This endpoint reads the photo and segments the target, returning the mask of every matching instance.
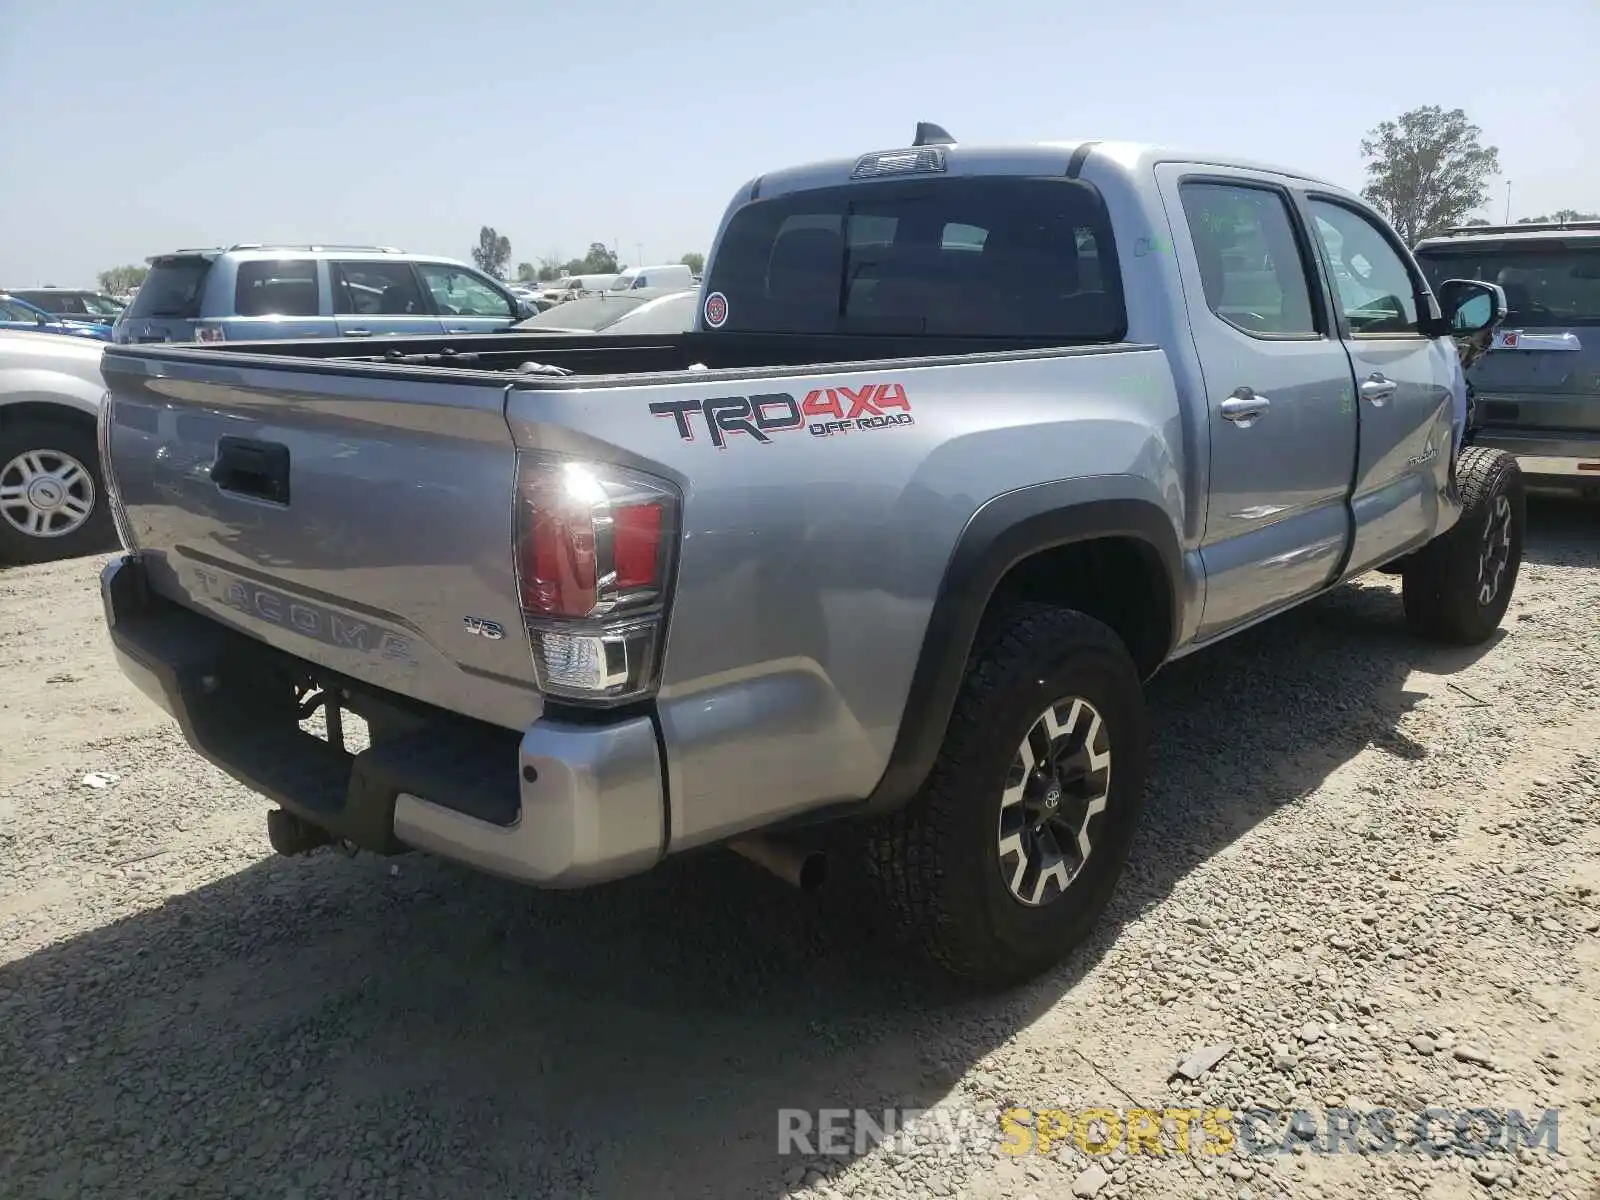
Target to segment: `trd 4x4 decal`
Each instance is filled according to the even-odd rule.
[[[723,450],[734,434],[746,434],[762,445],[770,443],[774,434],[806,429],[812,436],[824,437],[851,432],[914,424],[910,403],[902,383],[874,383],[855,388],[845,387],[813,389],[799,402],[790,393],[780,393],[650,402],[649,409],[654,416],[674,418],[680,439],[695,441],[694,415],[701,415],[712,445]]]

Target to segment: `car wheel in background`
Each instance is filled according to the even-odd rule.
[[[41,563],[114,549],[116,536],[101,482],[95,434],[86,425],[29,418],[0,425],[0,563],[15,564]]]

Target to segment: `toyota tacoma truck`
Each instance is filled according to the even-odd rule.
[[[1488,282],[1428,282],[1403,242],[1358,196],[1272,165],[1111,142],[971,147],[926,124],[910,146],[768,173],[741,186],[721,219],[692,330],[648,336],[491,335],[207,345],[119,345],[107,350],[100,438],[123,553],[101,578],[109,631],[121,667],[213,764],[275,802],[268,833],[281,853],[331,844],[388,854],[417,849],[535,885],[571,888],[629,875],[695,848],[725,844],[803,886],[824,874],[818,847],[857,854],[899,928],[951,973],[1004,987],[1051,967],[1087,934],[1121,873],[1146,786],[1149,737],[1141,684],[1162,666],[1380,567],[1403,575],[1404,617],[1421,636],[1460,645],[1491,637],[1514,590],[1523,545],[1523,484],[1512,456],[1457,441],[1457,339],[1472,340],[1504,317],[1504,293]]]

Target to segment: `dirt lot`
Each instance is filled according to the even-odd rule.
[[[1004,1000],[955,996],[858,929],[848,881],[833,895],[802,897],[734,857],[708,856],[586,894],[533,894],[422,858],[270,857],[260,800],[200,761],[114,669],[100,622],[94,560],[0,572],[0,1195],[331,1197],[687,1196],[1338,1197],[1600,1196],[1600,509],[1537,504],[1529,560],[1501,639],[1470,653],[1428,649],[1406,637],[1392,580],[1354,587],[1166,671],[1152,688],[1158,755],[1150,807],[1132,865],[1103,933],[1056,975]],[[1071,1141],[1018,1158],[998,1150],[997,1108],[1396,1109],[1401,1145],[1359,1153],[1087,1155]],[[947,1104],[961,1136],[865,1147],[860,1155],[778,1156],[779,1109],[922,1107]],[[1445,1127],[1437,1159],[1406,1147],[1413,1116],[1427,1108],[1558,1109],[1559,1148],[1463,1154]],[[1216,1042],[1234,1049],[1195,1084],[1168,1081],[1180,1056]]]

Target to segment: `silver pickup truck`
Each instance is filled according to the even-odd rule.
[[[109,631],[124,672],[176,719],[197,752],[277,803],[268,832],[283,853],[333,842],[388,854],[416,848],[540,886],[569,887],[625,876],[692,848],[726,844],[804,886],[822,877],[821,844],[856,852],[909,937],[957,976],[1002,986],[1050,967],[1087,933],[1119,877],[1144,793],[1149,740],[1141,682],[1167,663],[1378,567],[1403,574],[1405,616],[1420,635],[1458,644],[1486,640],[1504,616],[1521,560],[1524,490],[1514,458],[1459,442],[1457,338],[1483,337],[1505,313],[1495,284],[1451,281],[1432,291],[1404,244],[1360,199],[1328,183],[1266,165],[1102,141],[982,149],[922,126],[914,145],[771,173],[741,186],[719,226],[693,331],[638,337],[495,334],[393,341],[117,346],[107,351],[101,436],[116,520],[127,549],[102,575]]]

